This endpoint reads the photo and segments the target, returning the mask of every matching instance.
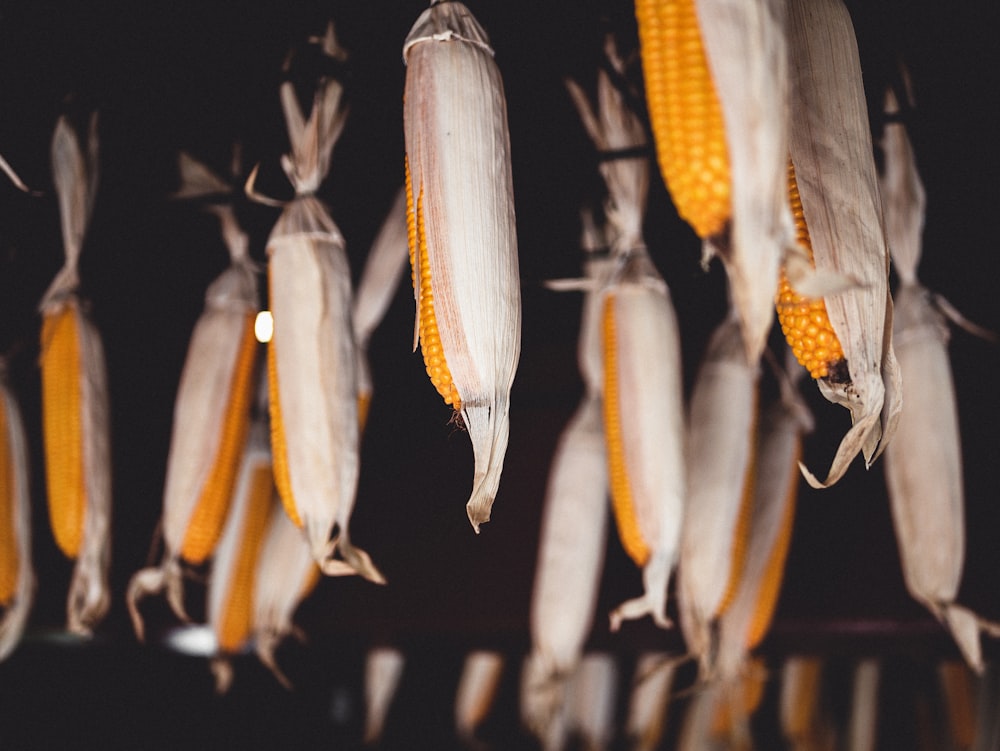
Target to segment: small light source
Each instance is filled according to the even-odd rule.
[[[265,344],[271,340],[273,332],[273,317],[269,310],[264,310],[257,313],[254,325],[254,332],[258,341]]]
[[[167,631],[163,637],[163,644],[174,651],[187,655],[198,656],[212,656],[217,650],[217,643],[215,635],[211,627],[204,625],[190,624],[174,627]]]

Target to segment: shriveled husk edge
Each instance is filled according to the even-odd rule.
[[[0,663],[16,649],[25,630],[33,603],[36,585],[32,552],[31,507],[27,445],[23,422],[16,398],[6,383],[6,362],[0,357],[0,398],[5,419],[6,434],[0,442],[9,451],[13,485],[11,501],[14,519],[4,520],[0,523],[13,523],[18,565],[18,576],[15,595],[4,611],[0,623]]]
[[[825,399],[850,409],[853,425],[841,441],[825,480],[820,480],[802,464],[803,474],[813,488],[829,487],[841,478],[860,451],[869,467],[893,437],[901,408],[901,382],[892,344],[892,303],[888,290],[889,255],[856,40],[849,15],[841,0],[793,0],[789,5],[789,39],[793,73],[790,115],[796,127],[791,130],[790,153],[818,272],[831,271],[854,282],[848,289],[824,297],[829,319],[842,345],[850,380],[841,384],[828,377],[817,382]]]
[[[779,268],[786,251],[795,246],[794,222],[789,205],[787,183],[789,67],[785,3],[780,0],[754,0],[736,3],[725,0],[696,0],[695,4],[707,60],[723,115],[731,176],[731,221],[725,237],[707,238],[704,244],[704,261],[718,254],[727,272],[732,303],[740,320],[747,360],[756,364],[764,349],[772,326]]]
[[[377,646],[370,649],[366,655],[364,673],[365,720],[364,724],[363,743],[369,746],[375,746],[381,741],[387,717],[398,687],[406,662],[405,656],[401,650],[392,646]]]
[[[474,529],[487,520],[499,485],[509,434],[509,396],[520,353],[521,310],[509,136],[502,82],[486,34],[462,3],[452,2],[429,7],[418,19],[404,43],[404,59],[407,65],[404,104],[404,129],[406,153],[416,201],[422,193],[423,216],[433,288],[435,313],[445,359],[462,402],[461,417],[472,441],[475,465],[472,493],[466,507]],[[417,316],[420,310],[420,268],[415,268]],[[456,150],[456,126],[463,128],[462,150]]]
[[[688,434],[686,460],[688,482],[678,568],[678,599],[681,628],[690,653],[703,660],[709,655],[709,627],[715,618],[729,583],[733,542],[751,459],[754,424],[756,417],[759,367],[747,363],[738,317],[731,307],[729,312],[712,334],[697,373],[688,408]]]
[[[454,712],[455,732],[461,742],[474,745],[477,731],[490,714],[496,701],[506,664],[506,658],[502,652],[488,649],[476,649],[466,655],[456,690]]]

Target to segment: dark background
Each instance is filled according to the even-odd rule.
[[[288,147],[277,94],[281,64],[289,49],[333,20],[351,59],[347,82],[352,110],[320,193],[346,238],[355,275],[402,179],[402,41],[426,2],[90,3],[0,1],[0,152],[43,198],[28,197],[0,182],[0,351],[7,353],[31,438],[38,593],[27,640],[0,669],[0,747],[81,747],[99,739],[105,747],[304,746],[356,740],[360,712],[359,673],[367,647],[387,642],[404,648],[411,660],[391,723],[390,740],[402,748],[445,747],[461,655],[473,646],[501,649],[511,655],[511,676],[528,644],[527,619],[546,469],[557,437],[582,393],[574,359],[580,298],[543,289],[542,280],[579,273],[578,207],[601,198],[595,156],[562,85],[565,75],[592,86],[603,33],[617,32],[625,49],[636,42],[631,3],[620,1],[467,3],[491,37],[508,96],[524,307],[523,352],[512,398],[510,447],[492,521],[474,536],[464,510],[472,475],[471,449],[411,353],[412,295],[401,286],[371,345],[376,392],[365,440],[352,538],[370,552],[390,582],[384,589],[356,579],[325,580],[297,614],[309,645],[288,644],[281,655],[298,690],[286,693],[251,659],[238,661],[235,689],[227,698],[213,698],[206,662],[135,644],[122,601],[127,578],[147,560],[159,514],[173,400],[190,333],[208,285],[228,260],[213,217],[165,198],[177,185],[176,156],[184,148],[224,174],[237,139],[247,166],[260,162],[266,186],[287,196],[277,159]],[[47,531],[41,459],[37,303],[62,261],[62,243],[47,151],[56,117],[66,108],[100,110],[101,184],[82,259],[83,286],[107,349],[112,409],[115,502],[111,612],[89,647],[56,642],[70,570]],[[991,3],[851,2],[868,90],[875,104],[899,54],[910,66],[919,105],[908,124],[929,200],[921,279],[986,328],[1000,330],[996,288],[996,17]],[[859,461],[836,487],[819,493],[803,485],[786,579],[774,628],[763,649],[771,659],[801,649],[844,659],[876,653],[896,659],[903,684],[910,669],[956,653],[949,639],[903,588],[880,466],[866,472]],[[966,462],[968,558],[959,600],[999,619],[997,531],[997,347],[958,331],[951,343]],[[721,269],[700,270],[698,241],[676,214],[654,170],[645,237],[671,289],[681,326],[688,387],[707,335],[725,311]],[[592,644],[628,656],[649,645],[680,649],[679,637],[640,622],[608,635],[603,613],[642,585],[612,534]],[[848,424],[847,411],[824,402],[810,383],[803,386],[819,426],[806,445],[806,463],[823,470]],[[278,209],[242,204],[239,211],[259,261]],[[517,748],[512,677],[493,720],[493,734]],[[173,624],[165,608],[151,602],[144,610],[153,624]],[[354,710],[332,720],[331,696]]]

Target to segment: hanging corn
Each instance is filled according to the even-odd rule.
[[[352,318],[355,338],[358,349],[359,420],[363,432],[372,395],[373,386],[368,357],[368,346],[371,335],[382,319],[398,286],[404,270],[408,264],[408,248],[405,189],[401,188],[397,193],[392,205],[370,248],[354,299]]]
[[[454,714],[456,736],[462,747],[473,748],[476,744],[476,734],[481,725],[486,721],[494,707],[505,666],[504,654],[494,650],[473,650],[466,655],[456,691]]]
[[[886,123],[882,143],[886,159],[882,183],[892,256],[900,282],[895,295],[894,340],[903,380],[904,404],[895,440],[886,450],[886,480],[905,584],[911,595],[927,607],[951,632],[969,665],[980,674],[984,667],[981,653],[980,630],[1000,637],[1000,624],[991,624],[956,602],[965,558],[965,505],[961,441],[954,385],[947,348],[949,334],[940,299],[933,296],[917,279],[926,198],[904,124]],[[893,114],[899,109],[892,91],[887,94],[886,109]]]
[[[462,3],[433,1],[412,27],[403,47],[406,75],[404,109],[410,255],[417,312],[414,347],[419,339],[427,372],[440,395],[459,414],[472,442],[475,464],[473,487],[466,511],[475,530],[488,519],[499,484],[509,433],[509,396],[520,353],[521,311],[509,137],[503,86],[485,31]]]
[[[644,594],[619,606],[611,615],[612,629],[617,629],[623,620],[651,615],[659,626],[670,626],[666,613],[667,586],[677,558],[685,483],[683,455],[684,430],[679,331],[668,288],[649,257],[642,232],[649,178],[648,161],[641,157],[601,161],[600,169],[609,190],[605,210],[614,268],[601,287],[604,427],[607,446],[608,470],[614,515],[622,545],[637,566],[643,568]],[[570,82],[569,89],[585,126],[596,147],[604,153],[641,148],[646,138],[639,118],[625,106],[623,95],[602,70],[598,77],[598,101],[596,113],[579,87]],[[611,64],[623,73],[623,65],[610,39],[605,48]]]
[[[162,530],[164,553],[160,566],[138,570],[131,578],[125,598],[137,637],[144,639],[144,625],[138,604],[144,597],[164,591],[176,617],[187,620],[183,588],[185,568],[204,566],[212,557],[227,518],[243,450],[249,432],[259,349],[253,329],[258,305],[257,269],[248,254],[248,238],[238,225],[232,206],[224,205],[212,209],[220,218],[223,237],[229,253],[229,265],[206,289],[204,308],[193,328],[177,391],[163,495]]]
[[[790,286],[807,298],[822,297],[835,339],[840,343],[844,360],[816,382],[825,399],[849,408],[853,425],[841,441],[825,480],[820,480],[803,466],[804,475],[813,487],[828,487],[840,478],[860,451],[869,467],[893,437],[900,410],[901,383],[891,340],[892,303],[888,290],[889,256],[856,41],[850,17],[841,0],[794,0],[789,5],[789,40],[793,73],[790,115],[796,127],[791,130],[790,153],[802,214],[808,233],[816,271],[811,282],[807,271],[789,272]]]
[[[49,517],[55,541],[65,556],[76,561],[67,599],[67,627],[70,632],[87,636],[103,618],[110,604],[109,590],[111,490],[110,436],[106,365],[101,337],[89,315],[89,305],[79,294],[79,257],[94,204],[98,178],[97,113],[90,117],[83,145],[66,117],[59,118],[52,140],[53,175],[60,208],[65,262],[43,297],[39,307],[42,319],[40,350],[43,431]]]
[[[35,590],[35,578],[32,559],[31,504],[29,488],[29,472],[26,438],[18,404],[7,382],[7,364],[5,358],[0,357],[0,662],[7,658],[17,646],[22,636],[30,614]]]
[[[676,661],[670,653],[645,651],[636,660],[624,729],[629,748],[633,751],[654,751],[660,747],[665,733],[673,683],[676,671]]]
[[[793,527],[800,476],[798,465],[801,455],[803,435],[812,429],[813,419],[796,386],[804,371],[800,368],[790,368],[789,376],[779,371],[780,397],[763,412],[758,428],[751,516],[747,531],[745,560],[733,599],[719,620],[719,638],[716,665],[719,676],[724,679],[734,678],[742,673],[752,650],[758,646],[768,631],[777,604]]]
[[[713,332],[697,374],[690,400],[688,416],[687,468],[688,482],[678,575],[678,600],[682,630],[690,653],[701,659],[703,672],[709,670],[711,626],[725,609],[742,571],[745,539],[753,502],[753,452],[757,411],[758,366],[747,364],[739,323],[731,308],[729,313]]]
[[[381,742],[388,714],[397,690],[405,665],[405,656],[400,650],[394,647],[385,646],[372,648],[366,656],[364,672],[365,721],[364,726],[363,743],[369,747],[377,747]]]
[[[619,670],[615,655],[604,652],[589,652],[582,657],[574,673],[569,693],[567,723],[570,735],[579,738],[581,748],[596,751],[608,751],[615,734],[615,714],[618,697],[618,684]]]
[[[274,328],[268,351],[272,445],[276,482],[285,510],[294,523],[305,531],[314,555],[325,575],[359,574],[372,581],[384,584],[384,579],[365,551],[350,544],[349,522],[356,495],[359,471],[358,356],[351,321],[352,296],[350,270],[342,234],[315,193],[328,171],[330,156],[347,117],[342,84],[334,78],[322,77],[316,90],[308,120],[304,118],[292,82],[282,83],[281,96],[292,152],[282,157],[282,166],[297,196],[285,206],[267,241],[269,296]],[[323,53],[334,60],[346,60],[330,23],[321,42]],[[253,170],[246,190],[256,198],[253,187],[257,170]]]
[[[781,258],[795,242],[785,188],[784,174],[788,145],[787,103],[788,69],[784,3],[774,0],[755,0],[739,3],[711,0],[636,0],[635,5],[648,107],[661,172],[680,216],[688,221],[703,242],[703,262],[718,255],[727,271],[733,303],[740,321],[748,360],[755,363],[765,346],[774,316],[773,303]]]
[[[869,657],[859,660],[854,667],[852,684],[850,694],[851,699],[847,726],[845,747],[846,751],[876,751],[878,737],[879,697],[882,669],[881,659]]]
[[[277,502],[266,421],[259,417],[254,424],[241,456],[230,509],[218,543],[208,584],[207,603],[207,618],[216,638],[217,655],[212,659],[212,671],[215,676],[217,693],[226,693],[232,681],[231,657],[245,649],[251,640],[253,629],[255,579],[266,529]]]

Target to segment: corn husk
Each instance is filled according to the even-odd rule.
[[[710,339],[697,374],[688,409],[687,471],[688,483],[678,576],[678,601],[682,631],[690,653],[701,659],[703,671],[709,671],[710,635],[711,626],[719,615],[733,578],[735,542],[741,517],[746,511],[745,503],[753,498],[749,492],[757,406],[758,367],[747,363],[739,321],[731,309],[729,315],[717,326]]]
[[[407,66],[404,102],[404,133],[414,212],[420,210],[425,231],[435,313],[443,354],[461,402],[460,415],[472,442],[475,464],[473,487],[466,511],[475,530],[488,519],[499,484],[509,433],[509,396],[520,353],[521,311],[509,137],[502,81],[484,30],[461,2],[433,3],[416,21],[404,43],[403,56]],[[418,253],[413,253],[417,324],[418,332],[423,291]]]
[[[398,687],[405,665],[405,656],[399,649],[392,647],[374,647],[366,655],[364,679],[365,719],[363,741],[365,745],[375,747],[381,741],[387,717]]]
[[[854,670],[851,692],[851,698],[845,747],[846,751],[873,751],[877,748],[878,728],[878,702],[882,670],[880,661],[875,658],[864,658],[857,663]]]
[[[584,655],[578,665],[572,681],[568,701],[567,725],[569,733],[579,739],[580,747],[589,751],[604,751],[610,748],[615,734],[615,719],[618,688],[619,669],[614,655],[602,652],[591,652]]]
[[[705,51],[723,115],[730,168],[732,209],[729,231],[722,236],[706,238],[704,245],[704,262],[717,255],[723,262],[728,278],[732,302],[739,318],[748,361],[754,363],[760,358],[772,326],[779,267],[787,251],[795,246],[794,223],[788,200],[787,185],[788,121],[786,117],[789,79],[785,4],[779,0],[758,0],[736,3],[725,0],[699,0],[695,3]]]
[[[373,385],[368,356],[368,345],[373,332],[383,318],[408,264],[408,250],[405,189],[400,188],[371,246],[354,298],[352,317],[355,339],[358,349],[359,418],[363,427],[366,421],[368,407],[372,397]]]
[[[713,725],[724,697],[723,684],[715,680],[706,683],[693,695],[685,708],[676,745],[677,751],[730,751],[729,738],[714,733]]]
[[[207,594],[207,620],[216,636],[217,652],[211,663],[218,693],[227,693],[232,681],[231,657],[244,651],[249,645],[253,631],[253,601],[256,575],[266,526],[277,503],[276,491],[273,486],[272,463],[266,421],[257,418],[243,452],[231,505],[212,565]],[[260,472],[265,472],[270,483],[264,495],[256,486]]]
[[[292,152],[283,156],[282,166],[295,191],[295,198],[285,206],[267,241],[269,294],[274,328],[269,347],[272,431],[282,430],[283,444],[276,442],[275,464],[281,498],[290,517],[304,529],[314,555],[325,575],[359,574],[372,581],[384,584],[384,579],[365,551],[350,544],[349,523],[356,496],[359,472],[358,358],[351,319],[352,297],[351,279],[344,239],[327,210],[314,194],[327,174],[331,152],[341,132],[347,115],[341,83],[333,78],[321,78],[308,119],[303,116],[292,82],[282,84],[281,96]],[[347,55],[338,44],[331,23],[321,44],[325,55],[341,60]],[[252,196],[256,170],[252,173],[247,189]]]
[[[883,139],[885,170],[881,180],[893,257],[900,283],[895,295],[894,340],[902,378],[904,404],[895,441],[886,450],[886,479],[904,578],[908,591],[948,627],[972,669],[983,671],[979,631],[1000,635],[1000,628],[956,603],[965,557],[965,526],[962,452],[956,397],[947,346],[949,337],[945,313],[917,278],[926,199],[913,153],[902,123],[886,123]],[[885,104],[891,113],[899,108],[891,91]]]
[[[74,313],[79,340],[84,478],[86,494],[82,539],[67,597],[67,628],[72,633],[88,637],[106,614],[110,604],[109,581],[112,492],[108,393],[105,357],[101,336],[89,315],[89,304],[79,296],[79,258],[94,205],[98,181],[98,149],[97,116],[95,112],[89,119],[83,142],[66,117],[59,117],[52,140],[53,177],[59,205],[65,262],[41,300],[39,310],[43,317],[57,314],[67,307]],[[47,472],[50,476],[61,471],[47,456]],[[42,341],[43,358],[46,344]]]
[[[489,715],[494,706],[505,666],[504,656],[499,652],[491,650],[474,650],[466,655],[456,691],[454,714],[456,736],[465,747],[473,748],[477,745],[476,732]]]
[[[757,432],[752,509],[746,544],[745,559],[733,599],[719,620],[718,649],[715,666],[721,680],[732,679],[743,673],[750,653],[764,639],[776,607],[793,525],[800,477],[798,467],[802,449],[802,436],[813,428],[812,416],[796,387],[805,370],[795,366],[794,358],[790,358],[790,377],[779,371],[781,387],[780,397],[762,413]]]
[[[781,669],[781,684],[779,698],[779,718],[783,736],[790,751],[832,751],[835,747],[835,737],[832,726],[827,722],[821,705],[823,661],[820,657],[794,655],[785,659]]]
[[[541,749],[545,751],[562,751],[566,744],[569,730],[568,723],[569,710],[568,699],[573,675],[579,662],[574,667],[573,671],[557,684],[553,684],[551,668],[536,650],[531,650],[522,663],[519,697],[520,720],[525,729],[535,736]]]
[[[5,560],[16,567],[15,581],[12,596],[0,602],[0,663],[16,649],[24,632],[32,607],[36,585],[32,553],[31,509],[27,441],[18,403],[7,382],[7,366],[5,358],[0,357],[0,451],[5,452],[0,458],[0,492],[5,496],[0,507],[11,512],[0,520],[0,539],[4,548],[0,553]]]
[[[665,731],[676,666],[673,656],[668,653],[646,651],[637,656],[624,726],[624,732],[630,751],[653,751],[660,748]]]
[[[901,406],[901,384],[892,344],[892,303],[888,290],[889,256],[856,41],[849,14],[840,0],[796,0],[789,5],[789,33],[792,76],[790,152],[818,274],[828,273],[852,280],[850,287],[823,296],[828,316],[844,351],[849,380],[831,376],[817,381],[823,397],[850,410],[853,425],[841,441],[825,480],[820,480],[803,466],[804,476],[813,487],[828,487],[840,478],[860,451],[869,467],[893,437]]]

